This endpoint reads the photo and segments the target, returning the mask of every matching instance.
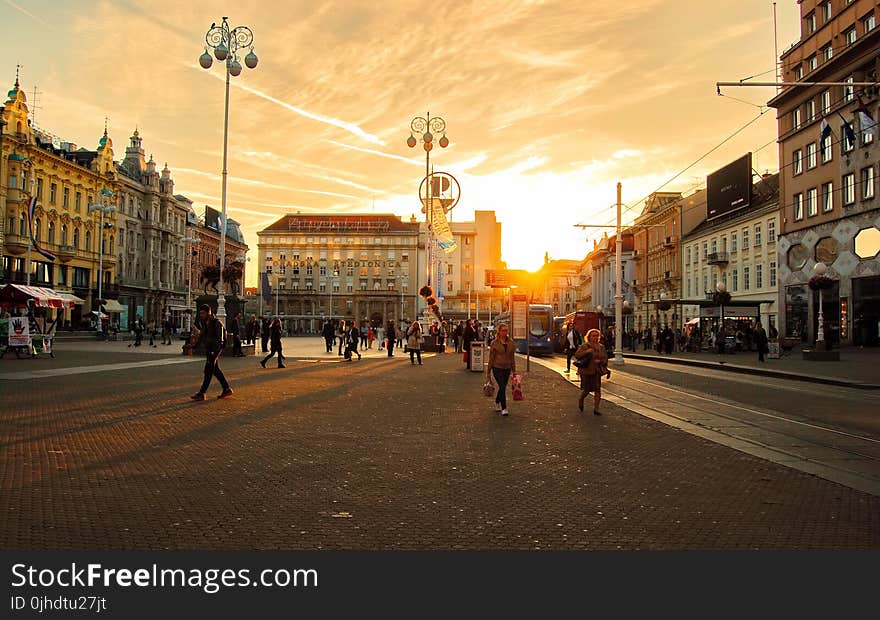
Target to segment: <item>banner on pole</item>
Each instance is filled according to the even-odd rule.
[[[457,245],[447,219],[444,208],[431,208],[431,217],[432,229],[440,247],[447,254],[452,252],[456,249]]]
[[[512,295],[511,309],[512,337],[515,340],[522,340],[528,338],[528,332],[527,328],[528,322],[528,296],[523,294]]]

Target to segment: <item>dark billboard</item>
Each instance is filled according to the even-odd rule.
[[[221,214],[216,210],[206,205],[205,210],[205,226],[218,232],[220,232],[220,224]]]
[[[711,174],[707,178],[707,219],[718,217],[750,205],[750,201],[752,182],[752,154],[748,153],[744,156]]]

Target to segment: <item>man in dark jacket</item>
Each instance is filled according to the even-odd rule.
[[[754,341],[758,350],[759,362],[765,362],[765,353],[769,353],[768,338],[766,333],[760,322],[758,322],[754,331]]]
[[[334,340],[335,336],[335,331],[331,320],[327,320],[324,325],[322,330],[322,334],[325,340],[326,349],[326,353],[332,353]]]
[[[243,357],[242,344],[240,334],[240,330],[241,328],[239,319],[237,314],[235,314],[230,321],[228,330],[233,344],[232,357]]]
[[[386,328],[386,332],[388,357],[394,357],[393,352],[395,344],[396,337],[396,333],[393,320],[388,320]]]
[[[234,393],[219,366],[219,359],[225,345],[225,335],[222,323],[218,318],[214,316],[210,306],[203,303],[199,308],[199,317],[204,327],[200,333],[196,346],[204,346],[206,353],[206,361],[204,369],[204,377],[202,385],[199,391],[190,397],[194,400],[204,401],[206,393],[210,384],[212,377],[216,377],[221,384],[222,392],[218,397],[222,399],[230,396]]]

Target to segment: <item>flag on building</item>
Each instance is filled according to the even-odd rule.
[[[35,235],[34,227],[35,211],[37,204],[37,197],[32,197],[29,202],[27,211],[28,213],[28,227],[31,243],[35,250],[49,261],[53,261],[57,258],[55,254],[41,247]]]
[[[859,118],[861,131],[864,132],[874,126],[875,122],[868,108],[862,100],[860,96],[857,95],[859,103],[856,114]]]
[[[832,133],[831,127],[826,118],[823,117],[821,122],[820,141],[820,147],[824,150],[826,140],[831,137]]]
[[[271,303],[272,298],[271,293],[271,286],[269,280],[268,274],[264,272],[260,273],[261,281],[261,286],[260,286],[262,298],[267,304]]]

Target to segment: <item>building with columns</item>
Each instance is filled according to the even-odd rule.
[[[424,273],[424,252],[420,245],[420,224],[414,221],[405,222],[398,216],[387,214],[298,214],[285,216],[258,233],[258,262],[260,273],[267,273],[271,289],[271,305],[267,313],[274,313],[275,303],[289,333],[318,333],[327,318],[377,322],[392,320],[412,320],[420,313],[422,302],[417,293]]]
[[[171,313],[186,304],[185,250],[181,240],[185,236],[189,201],[174,194],[174,184],[167,163],[160,173],[152,156],[146,161],[139,131],[135,130],[126,149],[124,158],[117,166],[119,184],[115,197],[117,236],[117,279],[119,286],[120,324],[124,327],[138,315],[148,324],[152,323],[159,326],[166,317],[174,318]]]

